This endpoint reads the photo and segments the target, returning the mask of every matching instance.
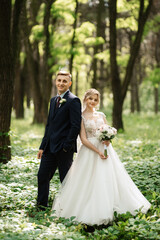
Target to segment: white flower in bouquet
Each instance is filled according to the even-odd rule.
[[[117,130],[113,127],[110,126],[106,124],[104,125],[102,125],[97,131],[97,137],[100,141],[104,141],[113,139],[117,133]],[[104,154],[106,157],[107,155],[107,149],[105,145]]]
[[[110,126],[106,124],[104,126],[103,124],[99,130],[98,128],[97,135],[99,140],[101,141],[110,140],[114,138],[117,133],[117,130],[113,127]]]

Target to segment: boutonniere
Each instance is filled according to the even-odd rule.
[[[62,98],[59,103],[62,105],[63,104],[66,102],[66,99]]]

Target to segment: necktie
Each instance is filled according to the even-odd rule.
[[[56,104],[56,108],[58,108],[60,100],[61,100],[61,97],[59,95],[57,98]]]

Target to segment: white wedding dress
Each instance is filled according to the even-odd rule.
[[[151,205],[138,189],[126,171],[118,156],[114,150],[111,143],[107,148],[108,156],[109,156],[106,160],[102,160],[99,155],[85,146],[81,145],[79,152],[64,180],[58,195],[54,201],[52,210],[55,210],[54,214],[59,217],[69,218],[75,216],[76,221],[90,225],[95,225],[107,224],[114,220],[114,212],[121,213],[125,213],[128,211],[134,215],[136,210],[141,209],[145,214]],[[104,113],[96,112],[93,118],[88,120],[83,117],[84,124],[88,140],[103,152],[104,150],[104,146],[96,137],[96,131],[104,122]]]

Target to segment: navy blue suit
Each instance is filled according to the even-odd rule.
[[[50,103],[50,107],[47,124],[46,126],[45,133],[40,146],[40,149],[44,150],[43,153],[39,170],[38,175],[38,197],[37,201],[38,205],[47,206],[48,202],[49,188],[49,183],[55,172],[58,167],[61,182],[62,182],[70,167],[72,163],[73,159],[73,155],[77,150],[76,140],[78,135],[80,131],[81,119],[81,104],[79,98],[74,95],[69,91],[67,91],[63,98],[63,99],[67,100],[61,104],[57,109],[56,106],[57,97],[52,98]]]

